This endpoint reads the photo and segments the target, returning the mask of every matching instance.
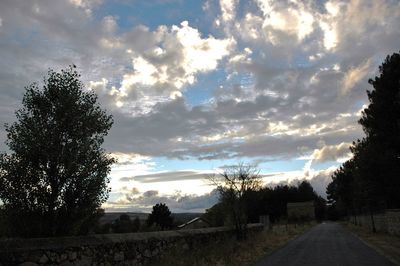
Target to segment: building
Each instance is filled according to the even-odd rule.
[[[201,228],[210,227],[210,223],[206,220],[200,217],[197,217],[189,221],[188,222],[178,226],[178,229],[196,229]]]

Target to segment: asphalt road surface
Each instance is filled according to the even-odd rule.
[[[341,226],[335,223],[323,223],[316,226],[301,236],[290,242],[285,246],[260,260],[255,266],[268,265],[277,265],[281,266],[290,265],[322,265],[326,266],[335,265],[372,265],[376,266],[393,265],[390,261],[369,247]]]

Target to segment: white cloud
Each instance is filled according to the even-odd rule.
[[[201,195],[188,194],[177,191],[175,193],[167,194],[163,194],[156,190],[149,190],[139,194],[135,193],[135,194],[130,193],[122,194],[118,199],[109,202],[103,206],[109,211],[116,211],[121,210],[150,212],[153,206],[158,203],[165,203],[169,208],[173,212],[205,212],[205,210],[211,207],[218,202],[218,192],[214,190],[208,193]]]
[[[102,1],[103,0],[69,0],[69,4],[70,3],[75,6],[81,8],[85,11],[87,15],[92,15],[92,8],[95,6],[99,5]]]
[[[235,43],[232,39],[217,39],[211,36],[203,38],[198,30],[190,26],[187,21],[183,21],[180,26],[173,25],[170,29],[164,26],[159,27],[156,32],[150,32],[146,29],[142,29],[142,33],[155,41],[149,43],[144,51],[139,50],[134,47],[129,48],[129,54],[132,55],[132,63],[133,71],[125,73],[122,78],[121,86],[115,93],[118,102],[122,103],[127,102],[124,107],[134,106],[132,109],[147,109],[138,113],[147,113],[156,103],[165,101],[176,98],[187,86],[195,83],[197,74],[206,73],[216,69],[219,61],[229,54]],[[129,43],[125,43],[125,46],[129,47]],[[139,104],[134,104],[137,100]]]
[[[325,145],[320,149],[315,149],[312,155],[311,154],[312,159],[316,162],[321,162],[334,161],[339,160],[343,158],[349,158],[350,156],[350,152],[349,148],[351,144],[352,143],[341,142],[343,143],[341,143],[337,145]]]
[[[369,59],[359,65],[358,66],[349,68],[347,71],[344,75],[342,80],[341,81],[341,90],[342,94],[346,94],[359,82],[364,79],[366,75],[369,71],[371,63],[371,59]]]
[[[238,2],[238,0],[220,0],[220,6],[222,15],[221,16],[223,21],[227,22],[228,21],[232,21],[235,17],[236,6]]]
[[[308,11],[306,6],[301,2],[294,1],[288,6],[280,6],[273,1],[267,0],[257,0],[258,3],[263,13],[264,18],[263,25],[262,24],[264,30],[269,32],[269,37],[271,42],[276,45],[281,42],[279,35],[273,31],[279,31],[285,34],[294,35],[296,36],[298,41],[301,41],[311,33],[313,32],[314,28],[314,18],[313,14]]]

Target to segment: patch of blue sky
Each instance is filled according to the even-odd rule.
[[[173,159],[161,157],[152,158],[152,160],[156,164],[155,172],[162,171],[172,171],[191,170],[195,170],[204,171],[211,170],[225,164],[226,161],[232,161],[230,160],[215,160],[209,161],[211,160],[186,159],[188,160]]]
[[[213,98],[216,87],[217,88],[222,84],[225,79],[226,73],[222,70],[214,71],[198,75],[197,80],[195,84],[187,88],[187,90],[183,94],[189,107],[192,107],[197,105],[201,105],[205,104],[209,102],[211,98]]]
[[[152,159],[156,166],[153,172],[170,171],[195,170],[202,171],[211,171],[225,166],[229,166],[236,165],[241,162],[248,164],[256,164],[261,173],[271,173],[282,172],[295,171],[302,170],[307,161],[308,160],[265,160],[265,158],[254,158],[248,157],[227,159],[213,160],[203,160],[191,159],[185,160],[173,159],[161,157],[157,157]]]
[[[301,160],[303,159],[297,160],[289,160],[284,159],[286,160],[274,160],[262,162],[259,163],[258,166],[262,173],[270,173],[283,172],[298,171],[303,169],[305,164],[307,163],[307,160]]]
[[[100,20],[106,16],[112,16],[116,17],[121,31],[126,31],[137,25],[144,25],[150,28],[150,30],[156,30],[161,25],[165,25],[169,26],[174,25],[179,25],[183,21],[189,21],[189,25],[199,28],[202,33],[208,35],[209,33],[209,23],[200,14],[204,13],[203,8],[202,10],[203,1],[193,0],[188,0],[182,1],[178,0],[174,1],[113,1],[109,0],[95,10],[95,17]]]

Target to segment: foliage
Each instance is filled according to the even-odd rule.
[[[260,214],[268,214],[270,218],[271,222],[275,223],[287,218],[287,203],[292,202],[298,202],[313,201],[318,199],[317,195],[313,189],[310,183],[306,181],[302,181],[301,183],[297,184],[297,186],[291,185],[279,185],[273,188],[269,187],[264,187],[260,192],[261,196],[260,205],[264,207],[260,210]]]
[[[106,201],[109,191],[107,187],[109,180],[107,176],[114,159],[110,158],[101,147],[104,139],[113,122],[112,117],[102,110],[97,102],[97,96],[92,92],[85,90],[74,65],[60,72],[49,70],[41,90],[36,82],[28,86],[23,99],[23,107],[16,112],[17,121],[10,125],[6,125],[8,141],[6,142],[12,153],[0,155],[0,198],[3,202],[9,226],[13,235],[28,236],[47,236],[77,234],[82,232],[87,225],[98,213],[99,207]]]
[[[138,232],[140,228],[140,221],[138,217],[136,217],[133,221],[131,220],[129,215],[125,214],[121,214],[119,218],[115,220],[111,227],[114,233],[125,233]]]
[[[319,220],[325,219],[327,214],[326,201],[315,193],[310,183],[306,181],[302,181],[296,185],[278,185],[274,187],[266,187],[248,190],[248,192],[244,194],[243,200],[246,222],[251,223],[259,222],[259,217],[262,215],[269,215],[269,218],[272,223],[278,223],[283,219],[286,223],[287,217],[287,203],[292,202],[314,201],[315,209],[315,217]],[[231,216],[231,209],[222,196],[219,203],[207,210],[204,216],[214,226],[220,226],[227,222]]]
[[[220,175],[214,175],[209,177],[209,179],[217,188],[220,194],[220,201],[226,206],[228,213],[230,219],[235,228],[237,239],[242,239],[246,238],[247,211],[245,198],[248,194],[261,188],[261,178],[258,170],[254,167],[240,162],[238,165],[226,168]]]
[[[173,218],[169,209],[164,203],[159,203],[155,205],[154,205],[152,209],[152,211],[148,217],[147,222],[147,226],[151,226],[154,224],[160,227],[162,231],[163,230],[172,228],[173,222]]]
[[[369,80],[374,89],[367,91],[369,106],[363,110],[362,115],[359,122],[362,126],[366,136],[360,140],[354,141],[351,150],[353,158],[343,164],[332,176],[332,181],[327,188],[328,198],[339,214],[346,215],[350,212],[354,215],[358,212],[369,211],[373,224],[373,211],[385,208],[400,208],[400,158],[400,54],[394,53],[386,59],[379,68],[379,76]]]
[[[226,209],[223,203],[221,201],[210,208],[205,210],[207,211],[205,213],[203,216],[210,224],[211,226],[216,227],[223,226],[226,215]]]

